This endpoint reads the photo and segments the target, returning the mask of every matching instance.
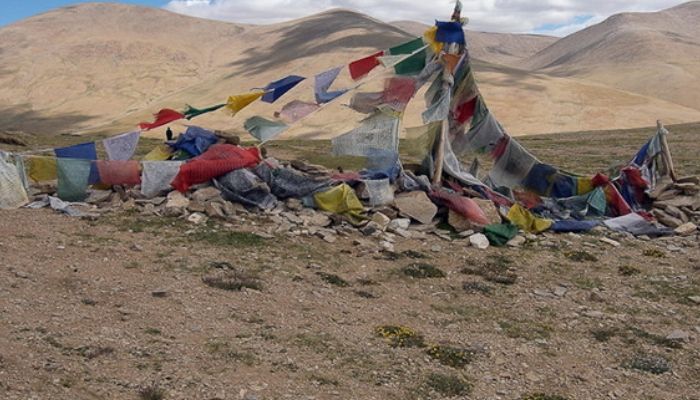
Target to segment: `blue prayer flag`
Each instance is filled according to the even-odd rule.
[[[266,86],[264,90],[266,91],[265,95],[262,97],[262,101],[269,103],[273,103],[298,84],[305,79],[304,77],[293,75],[287,77],[277,81],[271,83]]]
[[[97,155],[95,142],[91,142],[62,148],[58,148],[54,150],[57,158],[64,158],[88,160],[92,161],[97,160]],[[92,162],[88,183],[91,184],[96,184],[100,182],[99,172],[95,164]]]
[[[460,22],[446,22],[436,21],[436,25],[438,29],[436,35],[436,41],[443,43],[455,43],[463,45],[466,43],[465,38],[463,27]]]

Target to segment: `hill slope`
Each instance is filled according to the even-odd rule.
[[[230,95],[257,87],[290,74],[299,74],[307,77],[410,39],[411,35],[403,30],[351,11],[335,10],[286,23],[262,26],[240,25],[187,17],[161,10],[124,5],[93,3],[59,9],[0,29],[0,127],[38,133],[83,132],[117,133],[131,129],[139,122],[150,118],[150,114],[164,107],[181,108],[187,103],[200,107],[222,102]],[[489,104],[511,133],[518,134],[650,126],[658,117],[674,123],[700,120],[700,112],[649,96],[638,95],[575,79],[533,74],[493,64],[476,64],[477,78]],[[363,117],[343,107],[344,99],[332,104],[289,131],[289,136],[320,137],[334,136],[355,125]],[[210,127],[241,132],[245,117],[256,114],[270,117],[288,101],[296,99],[311,100],[313,79],[308,79],[275,104],[256,103],[232,119],[222,111],[198,118],[194,123]],[[406,119],[406,126],[419,125],[422,100],[418,99],[412,104]],[[380,88],[384,72],[378,71],[360,90],[374,90]],[[344,71],[337,84],[339,88],[354,85]],[[535,50],[522,45],[518,57]],[[478,40],[471,39],[476,53]]]
[[[627,13],[615,15],[605,21],[564,38],[529,58],[523,65],[528,69],[564,77],[574,77],[596,81],[617,88],[649,96],[657,97],[689,107],[700,110],[700,23],[700,1],[693,1],[663,11],[652,13]]]

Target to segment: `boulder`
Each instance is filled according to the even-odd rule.
[[[409,217],[417,221],[422,224],[430,224],[437,213],[438,209],[436,205],[432,203],[425,192],[419,191],[413,191],[415,192],[404,193],[395,197],[394,202],[395,207],[398,209],[401,215]]]
[[[480,233],[478,233],[469,237],[469,241],[472,247],[475,247],[482,250],[488,249],[490,245],[488,238],[484,235]]]
[[[373,215],[373,216],[371,220],[381,227],[382,230],[386,230],[390,223],[391,223],[391,219],[382,213],[378,212]]]
[[[213,200],[219,198],[221,198],[221,194],[220,190],[212,186],[208,186],[197,190],[191,195],[191,199],[195,201],[205,202]]]
[[[688,236],[692,235],[696,233],[698,229],[698,226],[691,222],[688,222],[675,228],[674,232],[679,235],[684,236]]]
[[[489,220],[489,224],[501,224],[502,220],[501,216],[496,206],[492,201],[483,199],[472,199],[477,203],[481,209],[486,215],[487,219]]]

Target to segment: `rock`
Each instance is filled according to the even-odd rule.
[[[436,205],[430,200],[425,192],[419,191],[414,191],[397,195],[394,200],[394,204],[399,211],[401,215],[407,216],[423,224],[430,224],[437,213],[438,210]]]
[[[165,206],[165,209],[179,209],[181,212],[189,206],[190,200],[178,191],[173,191],[168,194]]]
[[[554,295],[558,297],[564,297],[568,291],[568,289],[562,286],[557,286],[553,291]]]
[[[194,213],[195,212],[204,213],[206,208],[206,203],[200,201],[192,200],[187,207],[187,210]]]
[[[168,294],[166,290],[162,290],[158,289],[160,290],[155,290],[151,292],[152,297],[161,298],[167,297]]]
[[[392,231],[392,232],[399,236],[400,236],[403,238],[410,238],[413,236],[411,232],[407,230],[399,228],[397,228]]]
[[[411,221],[407,218],[402,218],[398,219],[395,219],[391,221],[388,225],[387,229],[391,232],[393,232],[398,229],[406,230],[409,229]]]
[[[526,243],[527,239],[523,236],[518,235],[506,243],[510,247],[520,247]]]
[[[204,214],[198,213],[192,213],[187,219],[188,222],[198,225],[203,223],[206,222],[207,218]]]
[[[469,237],[469,239],[471,246],[475,247],[482,250],[489,248],[490,244],[488,238],[484,235],[480,233],[473,235]]]
[[[136,207],[135,199],[132,198],[128,198],[126,201],[121,204],[122,211],[123,210],[127,211],[131,210],[134,210]]]
[[[387,241],[382,241],[381,240],[380,245],[383,251],[394,253],[395,251],[394,245],[391,242]]]
[[[328,243],[334,243],[338,240],[336,235],[324,230],[325,231],[318,231],[316,235],[318,236]]]
[[[23,279],[29,279],[29,275],[22,271],[15,271],[14,274],[17,277]]]
[[[308,217],[304,218],[304,225],[316,227],[327,227],[331,225],[332,221],[328,216],[322,213],[315,213]]]
[[[682,225],[683,223],[681,220],[670,215],[659,209],[655,209],[651,212],[657,220],[662,224],[671,228],[676,228]]]
[[[674,245],[668,245],[666,249],[672,252],[681,252],[682,250],[682,248],[678,246]]]
[[[449,209],[448,216],[448,224],[458,232],[471,231],[477,230],[481,231],[482,227],[479,225],[474,223],[460,214]]]
[[[431,247],[431,251],[437,253],[441,252],[442,251],[442,247],[438,245],[435,245]]]
[[[285,205],[288,210],[295,211],[300,211],[304,209],[303,203],[299,199],[293,198],[289,198],[285,203]]]
[[[691,222],[688,222],[676,228],[675,228],[674,232],[679,235],[684,236],[689,236],[697,232],[698,228],[698,226]]]
[[[221,199],[221,194],[220,190],[212,186],[208,186],[210,187],[205,187],[197,190],[191,195],[191,199],[195,201],[205,202],[210,201],[216,199]]]
[[[102,203],[108,201],[111,197],[113,192],[110,190],[90,190],[89,195],[85,201],[86,203],[91,204],[97,204]]]
[[[211,218],[225,219],[226,217],[223,204],[216,202],[207,202],[205,208],[205,214]]]
[[[492,201],[483,199],[473,199],[479,206],[486,216],[489,221],[489,224],[499,224],[503,221],[498,210],[494,203]]]
[[[605,317],[605,315],[603,312],[597,311],[587,311],[582,314],[585,316],[591,318],[597,319],[601,319]]]
[[[690,337],[689,333],[680,330],[676,330],[672,332],[666,337],[667,340],[676,341],[687,341],[691,338]]]
[[[224,201],[223,204],[223,210],[227,217],[232,217],[236,216],[237,213],[247,214],[248,210],[242,205],[238,203],[233,203],[228,201]]]
[[[459,236],[463,238],[467,238],[475,233],[473,230],[469,230],[467,231],[461,232],[460,231]]]
[[[371,221],[376,223],[382,230],[386,230],[390,223],[392,222],[389,217],[388,217],[382,213],[378,212],[373,215],[373,216]]]
[[[700,304],[700,296],[691,296],[687,299],[696,304]]]
[[[359,230],[363,235],[368,236],[370,236],[375,235],[383,231],[379,225],[372,221],[371,220],[368,224],[363,227],[362,226]]]
[[[604,238],[600,238],[600,241],[604,243],[608,244],[614,247],[620,247],[621,245],[620,243],[614,240],[610,239],[606,237],[602,237]]]
[[[139,252],[143,252],[143,247],[138,244],[134,243],[136,244],[131,244],[133,245],[129,248],[133,251]]]

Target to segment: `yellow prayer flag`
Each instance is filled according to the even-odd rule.
[[[29,177],[36,182],[41,182],[55,180],[57,179],[57,163],[55,157],[35,156],[30,156],[25,159]]]
[[[577,195],[584,195],[589,193],[593,191],[594,189],[593,183],[593,179],[589,177],[581,177],[577,178]]]
[[[228,99],[226,107],[230,112],[234,115],[243,109],[250,104],[257,100],[263,96],[265,92],[261,91],[247,93],[231,96]]]
[[[172,148],[165,144],[163,144],[156,147],[150,152],[143,157],[143,161],[164,161],[169,159],[172,154]]]
[[[438,26],[434,26],[427,30],[424,34],[425,43],[429,44],[434,54],[438,54],[442,51],[443,43],[436,41],[436,35],[438,30]]]
[[[516,225],[524,231],[538,233],[548,230],[553,225],[553,221],[535,216],[533,213],[518,204],[514,204],[511,208],[506,218],[512,223]]]

